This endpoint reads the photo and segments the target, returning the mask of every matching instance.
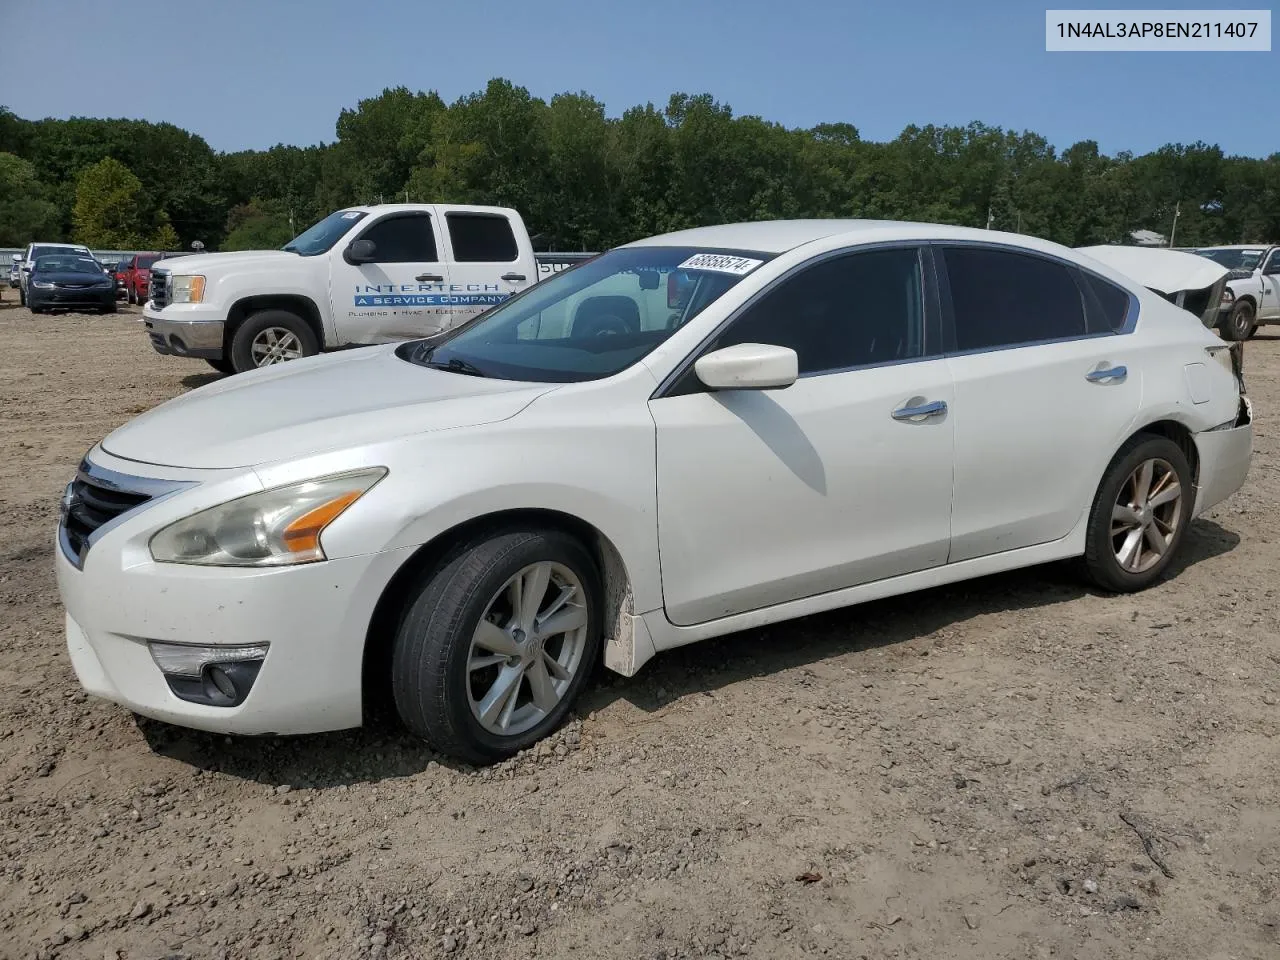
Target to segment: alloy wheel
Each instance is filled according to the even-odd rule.
[[[250,352],[255,367],[263,367],[277,363],[300,358],[303,354],[301,341],[295,333],[283,327],[270,326],[265,328],[255,336],[250,346]]]
[[[1112,512],[1111,537],[1115,558],[1121,569],[1132,574],[1143,573],[1160,563],[1172,544],[1183,516],[1183,492],[1177,473],[1169,462],[1159,457],[1140,462],[1122,484]]]
[[[588,598],[582,582],[567,566],[552,562],[539,562],[525,567],[509,579],[491,599],[472,636],[467,661],[468,696],[473,715],[486,731],[501,736],[515,736],[536,727],[556,708],[582,664],[588,636]]]

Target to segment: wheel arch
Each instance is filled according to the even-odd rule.
[[[296,315],[305,322],[314,334],[319,349],[323,350],[325,346],[324,328],[319,308],[311,298],[300,294],[267,294],[242,297],[233,303],[228,311],[224,331],[223,351],[225,355],[230,355],[231,343],[236,331],[247,318],[262,310],[271,309],[285,310]]]
[[[1116,449],[1116,454],[1137,435],[1148,434],[1165,437],[1177,445],[1185,455],[1192,472],[1193,483],[1198,486],[1200,475],[1200,458],[1192,429],[1181,421],[1168,417],[1153,420],[1132,430],[1124,440]]]
[[[393,709],[390,691],[390,662],[395,635],[412,590],[422,579],[437,568],[449,550],[460,541],[485,533],[520,527],[558,530],[570,534],[589,549],[598,566],[604,598],[604,655],[607,661],[613,644],[632,645],[633,590],[631,578],[621,554],[611,539],[594,525],[576,516],[559,510],[539,508],[515,508],[482,515],[461,522],[421,545],[398,569],[381,593],[367,627],[362,660],[362,703],[366,719],[380,713],[389,714]],[[641,662],[649,657],[630,657]]]

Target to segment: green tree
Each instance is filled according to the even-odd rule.
[[[78,176],[73,213],[73,238],[89,247],[110,248],[128,248],[141,246],[144,232],[140,204],[143,184],[126,166],[113,158],[108,157],[88,167]]]
[[[280,201],[255,200],[233,209],[228,216],[227,235],[221,248],[228,251],[278,249],[288,242],[296,234],[289,224],[288,213]]]
[[[38,182],[33,165],[12,153],[0,153],[0,246],[22,246],[34,240],[52,240],[62,238],[57,207],[44,198],[45,188]]]

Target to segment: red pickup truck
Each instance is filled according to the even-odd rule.
[[[144,304],[149,296],[150,270],[155,261],[162,258],[164,254],[153,252],[136,253],[119,261],[116,268],[117,275],[123,277],[127,301],[131,304]]]

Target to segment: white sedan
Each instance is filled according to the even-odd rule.
[[[71,659],[84,689],[156,719],[228,734],[293,734],[357,726],[371,703],[392,702],[406,725],[444,753],[486,763],[528,746],[560,724],[597,663],[629,676],[658,651],[737,630],[1028,565],[1072,557],[1106,591],[1137,591],[1167,574],[1195,517],[1242,486],[1252,454],[1251,412],[1234,354],[1196,316],[1088,255],[1023,236],[923,224],[858,221],[757,222],[691,230],[624,245],[532,287],[464,326],[432,338],[312,358],[227,378],[165,403],[112,433],[88,453],[63,498],[57,565]]]

